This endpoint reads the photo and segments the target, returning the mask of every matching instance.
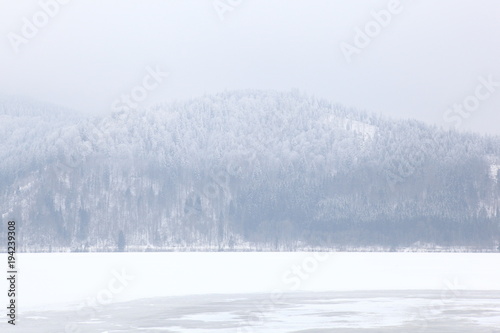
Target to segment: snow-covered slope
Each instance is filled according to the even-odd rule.
[[[500,185],[491,177],[490,160],[500,157],[500,139],[443,131],[415,121],[394,121],[348,109],[295,92],[283,93],[268,91],[239,91],[219,94],[149,109],[115,113],[95,120],[68,116],[45,105],[38,108],[31,103],[1,101],[0,133],[4,139],[0,144],[1,170],[0,212],[3,219],[16,219],[22,228],[21,250],[117,250],[119,240],[128,250],[165,249],[253,249],[290,250],[315,246],[328,248],[381,246],[388,249],[404,246],[473,246],[492,250],[499,239],[499,201]]]

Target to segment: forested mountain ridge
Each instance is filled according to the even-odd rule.
[[[397,121],[349,109],[296,92],[238,91],[202,97],[188,101],[90,119],[72,116],[64,110],[51,111],[51,106],[0,98],[0,158],[0,211],[3,220],[14,219],[18,222],[22,250],[114,250],[121,247],[131,250],[155,249],[206,250],[256,249],[293,250],[309,247],[335,248],[380,246],[388,248],[429,246],[495,248],[500,238],[500,185],[498,174],[500,162],[500,138],[444,130],[412,120]]]

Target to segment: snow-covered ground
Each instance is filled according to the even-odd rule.
[[[355,333],[412,333],[423,332],[446,333],[468,332],[481,333],[497,333],[500,326],[500,291],[462,291],[445,296],[438,291],[364,291],[362,292],[316,292],[288,293],[273,301],[269,294],[210,295],[198,296],[158,297],[113,304],[84,310],[49,311],[26,312],[15,328],[8,327],[7,332],[51,332],[80,333],[91,332],[108,333],[115,332],[226,333],[248,333],[252,332],[275,333],[324,333],[328,332]]]
[[[278,327],[292,320],[310,319],[314,322],[332,322],[328,314],[342,312],[351,314],[337,319],[339,327],[349,328],[357,322],[364,322],[369,328],[377,327],[373,320],[384,326],[393,323],[406,323],[408,309],[415,311],[423,306],[430,315],[439,319],[447,314],[455,318],[467,318],[478,310],[477,318],[484,323],[492,321],[500,327],[498,316],[500,288],[500,254],[440,253],[203,253],[166,253],[76,253],[18,254],[18,319],[20,324],[36,321],[42,323],[46,317],[59,316],[66,311],[78,322],[87,325],[106,322],[106,315],[112,320],[121,307],[125,307],[130,314],[135,313],[134,304],[155,304],[156,309],[173,296],[206,295],[176,298],[175,304],[184,299],[197,309],[184,314],[180,308],[183,321],[204,324],[216,321],[232,322],[242,314],[231,308],[210,308],[202,301],[221,293],[224,303],[233,303],[245,313],[252,310],[254,302],[248,299],[259,296],[274,326],[264,327],[257,332],[283,332]],[[193,323],[189,331],[186,326],[170,327],[167,332],[199,332]],[[439,312],[435,307],[451,301],[458,307]],[[311,328],[298,323],[281,327],[291,329],[297,324],[296,330]],[[380,311],[389,311],[392,315],[380,320]],[[0,290],[7,290],[6,279],[1,279]],[[1,292],[3,304],[7,304],[6,292]],[[6,254],[1,254],[0,260],[7,262]],[[478,294],[463,294],[471,291],[484,291]],[[294,306],[293,295],[300,298]],[[365,313],[374,313],[371,320]],[[330,296],[331,292],[344,293]],[[417,293],[415,297],[407,298],[413,293]],[[492,315],[482,315],[490,310]],[[485,297],[489,293],[496,297]],[[42,311],[51,310],[46,315]],[[317,292],[303,294],[299,292]]]

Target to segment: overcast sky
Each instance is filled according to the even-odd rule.
[[[176,99],[182,99],[225,90],[251,88],[288,90],[293,88],[346,105],[395,117],[414,118],[444,126],[457,126],[461,129],[500,134],[500,82],[500,45],[500,0],[457,1],[453,0],[401,0],[400,5],[392,1],[356,0],[174,0],[75,0],[46,9],[53,17],[43,13],[41,3],[53,3],[57,0],[28,1],[0,0],[0,93],[26,96],[59,104],[94,114],[108,113],[121,95],[130,93],[146,79],[149,91],[140,106]],[[158,83],[147,76],[154,69],[171,74]],[[469,104],[460,112],[447,109],[457,104]],[[360,37],[357,28],[369,31],[370,36]],[[372,11],[379,12],[379,20],[385,19],[382,25],[375,20]]]

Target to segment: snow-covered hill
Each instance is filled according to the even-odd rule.
[[[165,249],[253,249],[290,250],[309,247],[341,248],[346,246],[395,248],[413,246],[473,246],[492,250],[500,239],[499,226],[500,185],[491,174],[491,160],[500,158],[500,138],[445,131],[414,121],[395,121],[349,109],[294,92],[236,91],[130,112],[119,112],[96,119],[87,119],[48,105],[0,98],[0,159],[0,211],[3,219],[16,219],[22,231],[21,248],[25,250],[113,250],[124,246],[128,250]]]

